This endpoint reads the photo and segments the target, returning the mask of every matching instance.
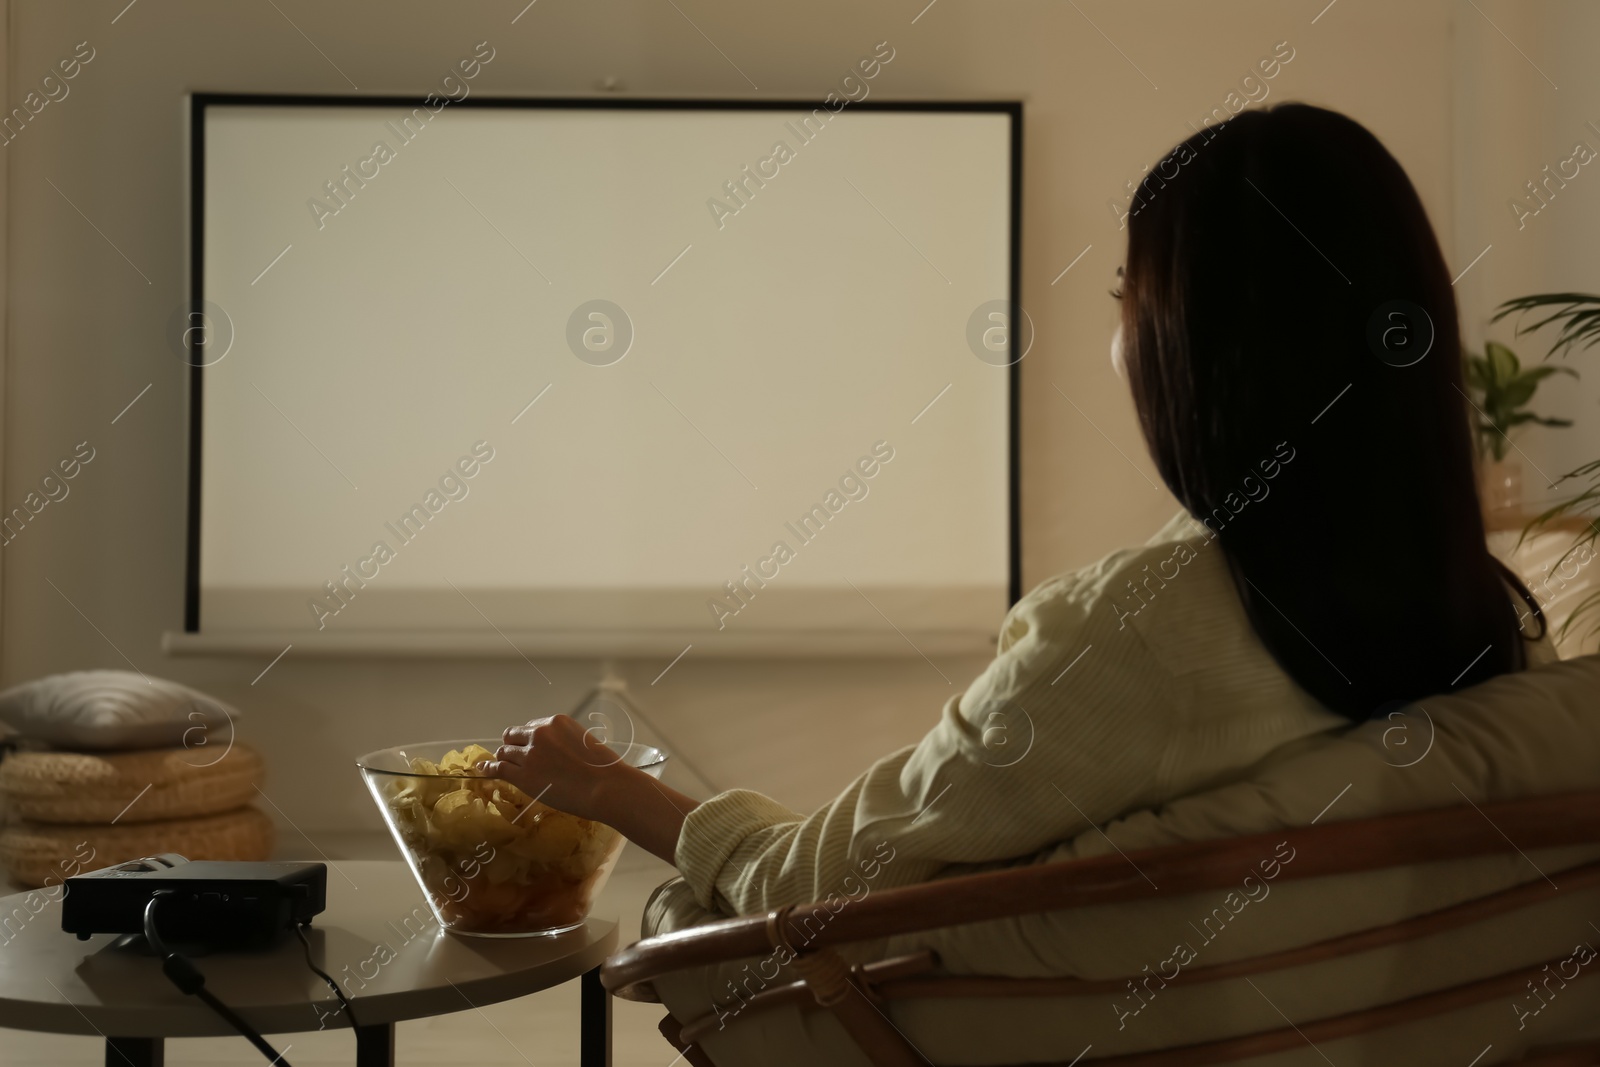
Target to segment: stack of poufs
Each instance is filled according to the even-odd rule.
[[[99,671],[59,676],[0,694],[0,717],[12,727],[14,748],[0,763],[0,807],[6,822],[0,833],[0,864],[12,882],[25,887],[52,886],[73,875],[152,855],[175,852],[191,860],[265,860],[272,854],[275,835],[272,820],[252,805],[265,772],[260,754],[234,736],[236,711],[169,681],[153,692],[154,683],[122,672]]]

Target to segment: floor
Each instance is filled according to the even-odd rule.
[[[575,981],[537,994],[483,1009],[398,1024],[396,1063],[413,1067],[474,1067],[481,1065],[516,1065],[520,1067],[574,1067],[578,1062],[578,986]],[[594,911],[619,918],[623,945],[637,939],[639,918],[649,892],[673,874],[672,867],[629,844]],[[96,1067],[103,1063],[103,1046],[98,1038],[43,1034],[0,1028],[0,1065],[7,1067]],[[658,1006],[614,1000],[614,1063],[619,1067],[669,1067],[678,1055],[656,1031],[664,1010]],[[354,1062],[354,1042],[349,1033],[312,1031],[270,1039],[293,1067],[309,1065],[348,1065]],[[267,1061],[242,1038],[188,1038],[167,1043],[168,1065],[263,1064]],[[318,836],[317,844],[333,859],[391,858],[393,845],[373,835]]]

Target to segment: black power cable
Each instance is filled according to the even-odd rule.
[[[156,926],[156,913],[159,901],[170,893],[166,891],[157,891],[148,901],[143,914],[143,927],[145,939],[150,947],[162,960],[162,972],[183,994],[196,996],[256,1047],[274,1066],[291,1067],[262,1036],[232,1009],[204,988],[205,978],[188,958],[170,949],[160,936]]]
[[[308,967],[328,985],[340,1003],[352,1029],[356,1028],[358,1024],[351,1005],[335,980],[312,961],[310,943],[305,933],[305,925],[296,925],[294,929],[303,947],[306,962]]]

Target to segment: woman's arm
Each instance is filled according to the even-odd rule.
[[[805,816],[757,793],[734,789],[707,800],[685,819],[676,853],[677,866],[702,906],[737,914],[761,913],[783,904],[822,901],[832,911],[870,891],[927,881],[952,865],[1000,862],[1027,857],[1120,814],[1160,799],[1162,770],[1185,703],[1171,675],[1132,627],[1126,628],[1102,592],[1112,573],[1144,562],[1137,549],[1076,575],[1047,582],[1018,603],[1002,626],[997,656],[964,692],[947,699],[937,722],[919,744],[881,758],[831,802]]]
[[[540,801],[565,812],[609,825],[643,848],[671,864],[675,864],[675,850],[685,819],[700,803],[658,781],[649,774],[620,761],[615,753],[569,716],[557,716],[506,729],[495,759],[479,764],[478,769],[486,775],[508,781]]]
[[[938,722],[920,744],[883,757],[831,802],[807,816],[749,790],[729,790],[699,805],[620,763],[574,720],[558,717],[511,729],[488,770],[560,809],[608,823],[679,869],[701,905],[737,914],[759,913],[783,903],[855,899],[870,889],[923,882],[951,864],[989,862],[1026,856],[1151,799],[1181,701],[1140,638],[1094,591],[1065,583],[1046,584],[1015,608],[1002,632],[999,655],[965,692],[948,700]]]
[[[626,773],[604,791],[604,795],[597,805],[597,814],[591,817],[615,828],[630,840],[669,864],[676,865],[675,852],[686,817],[699,806],[699,802],[663,784],[644,772],[627,766]]]

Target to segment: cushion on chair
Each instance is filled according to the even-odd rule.
[[[950,973],[1122,979],[1162,969],[1180,943],[1191,946],[1195,968],[1256,956],[1398,921],[1544,877],[1553,882],[1550,901],[1456,931],[1258,977],[1162,988],[1146,1002],[1132,991],[1026,999],[938,998],[892,1002],[887,1009],[898,1027],[940,1065],[1072,1060],[1093,1042],[1093,1058],[1247,1033],[1352,1011],[1527,966],[1534,980],[1543,962],[1568,955],[1579,942],[1600,946],[1600,891],[1557,888],[1563,870],[1600,857],[1600,846],[1501,855],[1267,885],[1267,894],[1199,928],[1224,905],[1225,892],[1168,896],[896,937],[849,953],[854,958],[892,956],[932,947]],[[1285,827],[1600,788],[1600,656],[1586,656],[1496,678],[1471,689],[1419,702],[1406,713],[1286,746],[1237,780],[1115,821],[1024,862],[1043,862],[1267,832]],[[1449,1049],[1445,1061],[1467,1063],[1493,1041],[1495,1063],[1519,1049],[1600,1034],[1600,972],[1573,981],[1549,1007],[1521,1028],[1512,1004],[1504,1001],[1332,1046],[1272,1057],[1270,1063],[1323,1062],[1323,1052],[1343,1067],[1367,1063],[1426,1062],[1402,1051]],[[702,1043],[719,1063],[739,1063],[755,1047],[795,1049],[775,1064],[860,1063],[830,1016],[787,1008],[737,1020]],[[755,968],[738,964],[668,976],[655,984],[667,1006],[685,1022],[747,988]],[[646,917],[646,936],[709,919],[674,882],[653,896]]]
[[[193,748],[221,747],[229,741],[239,713],[227,705],[181,684],[126,671],[90,670],[49,676],[0,692],[0,720],[21,736],[58,747],[79,750],[108,750],[178,746]]]
[[[1284,748],[1234,782],[1170,802],[1159,810],[1135,812],[1039,856],[1037,860],[1067,859],[1266,832],[1277,828],[1343,820],[1600,788],[1600,656],[1585,656],[1499,677],[1473,688],[1419,702],[1403,714],[1371,721],[1340,734],[1317,736]],[[1049,935],[1030,919],[1012,921],[1015,936],[1005,939],[992,925],[945,932],[940,938],[941,959],[957,973],[1068,974],[1094,978],[1124,973],[1130,942],[1104,943],[1094,932],[1108,917],[1097,908],[1050,917]],[[1313,880],[1272,891],[1327,895],[1326,906],[1309,906],[1303,920],[1308,940],[1397,920],[1413,912],[1472,898],[1540,875],[1528,862],[1510,854],[1447,865],[1484,873],[1482,880],[1456,874],[1419,895],[1391,891],[1353,894],[1338,882],[1377,887],[1387,877],[1412,885],[1408,869]],[[1250,956],[1268,946],[1264,937],[1230,948],[1230,955]]]

